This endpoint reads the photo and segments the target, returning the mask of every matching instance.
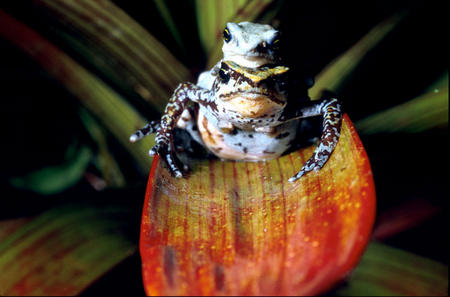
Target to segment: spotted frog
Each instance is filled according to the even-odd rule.
[[[223,58],[211,70],[201,73],[196,84],[188,82],[182,83],[176,88],[168,103],[160,120],[151,122],[130,137],[130,141],[134,142],[152,133],[156,133],[155,146],[148,151],[150,155],[159,155],[166,164],[170,172],[176,177],[181,177],[186,175],[189,168],[178,159],[174,145],[174,129],[179,128],[187,130],[194,140],[221,159],[249,161],[259,161],[277,158],[289,149],[296,138],[300,120],[304,118],[319,116],[323,116],[323,128],[319,143],[312,156],[298,173],[288,180],[294,182],[308,172],[320,170],[329,158],[339,139],[342,115],[340,103],[335,98],[312,101],[307,97],[301,95],[288,67],[281,64],[279,56],[280,32],[268,25],[242,22],[240,23],[228,23],[223,32]]]

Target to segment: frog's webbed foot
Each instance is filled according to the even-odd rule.
[[[335,148],[339,139],[342,117],[341,107],[337,99],[323,100],[318,107],[318,109],[323,116],[323,130],[319,144],[315,150],[312,157],[307,161],[298,173],[289,179],[290,182],[294,182],[300,178],[305,174],[313,170],[318,171],[325,165]]]
[[[169,171],[173,176],[177,178],[186,177],[190,169],[187,165],[182,163],[179,159],[176,154],[172,143],[168,143],[164,141],[162,142],[158,142],[155,146],[150,149],[149,154],[150,156],[159,155],[167,166]]]
[[[187,165],[182,164],[182,163],[177,157],[173,148],[173,144],[170,138],[158,136],[156,137],[157,144],[149,150],[149,155],[153,156],[158,154],[168,166],[169,170],[173,176],[177,177],[181,177],[186,176],[189,169]],[[160,121],[152,121],[129,137],[130,141],[134,143],[138,141],[148,135],[153,133],[157,133],[160,126]]]
[[[176,177],[181,177],[186,175],[186,173],[189,169],[186,165],[182,164],[176,155],[174,151],[172,142],[170,138],[157,136],[157,143],[154,147],[150,149],[149,154],[151,156],[158,154],[168,166],[170,173]],[[148,135],[153,133],[157,133],[160,126],[160,121],[152,121],[146,125],[130,136],[130,141],[134,143],[138,141]]]

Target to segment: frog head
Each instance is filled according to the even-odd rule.
[[[244,67],[255,68],[267,64],[275,63],[277,59],[279,39],[279,32],[269,25],[261,24],[257,24],[249,22],[243,22],[239,23],[227,23],[227,25],[223,32],[224,42],[222,49],[224,56],[224,60],[233,62]]]

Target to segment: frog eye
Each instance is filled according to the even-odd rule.
[[[280,41],[279,37],[278,39],[277,37],[273,42],[272,40],[271,47],[272,49],[277,50],[279,49]]]
[[[280,48],[281,38],[281,33],[279,32],[278,31],[270,43],[270,48],[274,50],[278,50]]]
[[[223,68],[221,68],[218,73],[220,78],[221,78],[223,83],[227,84],[230,78],[230,75],[228,73],[227,74]]]
[[[223,32],[224,41],[228,43],[231,39],[232,37],[230,32],[227,27],[226,27]]]

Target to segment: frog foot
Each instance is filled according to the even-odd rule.
[[[316,152],[304,165],[300,171],[295,175],[291,177],[288,181],[290,182],[294,182],[299,179],[304,175],[309,172],[314,170],[315,171],[317,172],[318,171],[322,168],[325,162],[319,162],[316,158]]]
[[[330,157],[336,146],[339,136],[339,132],[335,129],[332,136],[330,141],[330,135],[326,130],[319,144],[315,150],[312,157],[305,163],[300,171],[295,175],[289,179],[289,182],[293,182],[297,180],[307,173],[314,170],[316,173],[323,167]]]
[[[186,177],[190,169],[187,165],[182,163],[177,156],[174,149],[172,145],[169,145],[165,143],[158,143],[150,149],[149,154],[151,156],[159,155],[167,166],[169,171],[173,176],[177,178]]]
[[[323,129],[319,144],[315,150],[313,156],[308,160],[297,174],[289,179],[290,183],[297,180],[305,174],[313,170],[317,172],[322,168],[330,157],[336,146],[339,138],[342,120],[341,106],[337,99],[324,100],[318,109],[324,114]]]

